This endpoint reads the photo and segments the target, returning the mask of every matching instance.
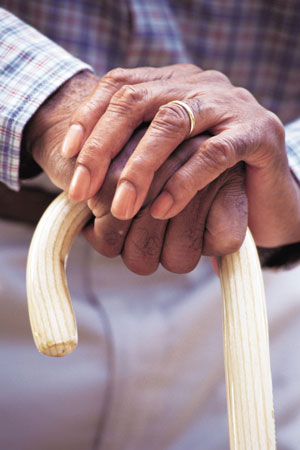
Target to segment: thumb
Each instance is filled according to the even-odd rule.
[[[227,180],[219,190],[211,206],[206,223],[206,227],[204,235],[204,239],[203,254],[210,256],[219,256],[232,253],[238,250],[242,244],[245,236],[248,220],[248,206],[244,183],[244,176],[242,166],[240,163],[233,169],[229,171]]]

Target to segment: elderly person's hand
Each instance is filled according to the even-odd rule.
[[[289,169],[285,149],[283,125],[275,115],[261,106],[247,90],[233,86],[225,75],[215,71],[204,71],[192,65],[181,64],[162,68],[115,69],[104,76],[90,97],[73,115],[62,151],[65,156],[78,155],[74,174],[69,193],[70,197],[76,200],[87,200],[93,197],[102,185],[110,164],[135,130],[143,122],[152,122],[121,172],[111,210],[116,218],[126,220],[131,218],[139,211],[145,200],[155,173],[184,139],[209,131],[211,136],[203,142],[191,156],[168,180],[161,189],[150,209],[151,216],[161,219],[167,219],[175,216],[187,205],[196,194],[228,169],[242,161],[246,163],[246,189],[249,205],[249,223],[257,244],[268,247],[299,241],[300,208],[299,188]]]
[[[149,210],[152,201],[168,180],[198,149],[205,137],[197,137],[183,143],[166,161],[155,175],[148,196],[140,213],[132,220],[123,221],[117,219],[110,214],[111,203],[119,176],[126,162],[135,149],[145,132],[145,128],[136,132],[114,159],[109,169],[101,190],[88,203],[95,217],[84,233],[95,249],[104,255],[112,257],[121,254],[129,269],[140,274],[148,274],[154,271],[160,262],[170,271],[183,273],[192,270],[198,262],[202,254],[222,254],[236,250],[242,243],[247,224],[247,202],[244,189],[243,165],[237,166],[225,172],[206,188],[198,193],[179,215],[170,220],[157,220],[151,216]],[[59,153],[72,111],[82,102],[98,83],[98,78],[88,71],[75,76],[41,106],[26,128],[23,138],[23,150],[33,154],[34,158],[58,187],[68,190],[73,173],[75,160],[63,158]]]
[[[238,249],[243,241],[247,225],[247,202],[244,186],[244,169],[242,164],[237,165],[233,168],[227,170],[207,187],[197,193],[183,211],[173,218],[168,220],[159,220],[152,217],[150,213],[151,202],[161,190],[166,181],[187,159],[193,155],[205,137],[196,137],[180,145],[155,174],[148,194],[143,206],[133,220],[118,220],[111,213],[111,203],[120,173],[126,162],[138,144],[146,129],[142,129],[135,133],[119,155],[113,160],[101,189],[88,203],[95,217],[94,221],[84,232],[88,240],[100,253],[111,257],[121,254],[124,262],[130,270],[140,274],[148,274],[153,272],[160,263],[170,271],[180,273],[187,272],[193,269],[202,255],[220,255],[229,253]]]

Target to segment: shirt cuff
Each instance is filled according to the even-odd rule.
[[[289,165],[295,176],[300,183],[300,118],[285,126],[285,132],[286,136],[285,138],[286,144],[286,148]]]
[[[300,258],[300,243],[295,243],[273,248],[267,248],[257,247],[260,260],[262,267],[268,269],[290,269],[299,264]]]
[[[34,29],[7,11],[0,8],[0,128],[0,180],[13,190],[20,190],[19,174],[21,143],[23,129],[28,121],[44,101],[65,82],[77,73],[83,70],[93,70],[90,66],[76,58]]]

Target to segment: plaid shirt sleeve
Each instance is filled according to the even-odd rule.
[[[297,178],[300,182],[300,118],[285,126],[286,138],[286,149],[290,167]]]
[[[23,129],[28,121],[43,102],[49,96],[67,80],[79,71],[87,69],[92,70],[90,66],[75,58],[53,42],[5,10],[0,8],[0,180],[13,190],[19,190],[19,172],[21,141]]]
[[[297,264],[299,264],[300,256],[300,242],[273,248],[258,248],[261,263],[263,267],[272,268],[287,268],[292,267]],[[300,118],[285,126],[286,138],[285,136],[286,144],[286,148],[289,164],[290,167],[297,179],[300,181]]]

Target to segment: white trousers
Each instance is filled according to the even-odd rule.
[[[0,229],[0,450],[7,450],[221,450],[228,449],[228,442],[223,360],[220,287],[219,282],[205,257],[191,274],[175,275],[160,269],[154,275],[143,277],[130,273],[118,258],[112,260],[104,258],[94,252],[82,238],[77,239],[68,261],[68,278],[79,329],[79,347],[68,357],[56,359],[40,355],[35,348],[29,327],[25,286],[25,266],[32,228],[1,221]],[[278,450],[300,450],[300,266],[290,272],[264,273],[270,329],[271,351],[277,431]]]

